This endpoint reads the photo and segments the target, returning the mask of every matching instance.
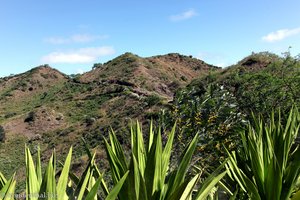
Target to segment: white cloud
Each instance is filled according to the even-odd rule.
[[[182,13],[170,16],[170,20],[174,22],[181,21],[189,19],[198,15],[198,14],[194,9],[190,9]]]
[[[278,30],[274,32],[272,32],[267,35],[262,37],[262,40],[268,42],[272,42],[279,41],[291,36],[295,35],[300,34],[300,26],[299,28],[291,29],[284,29]]]
[[[86,43],[98,40],[101,40],[109,38],[109,36],[107,35],[99,35],[81,34],[76,34],[69,37],[50,37],[45,39],[45,42],[52,44],[60,44],[77,43]]]
[[[53,52],[41,58],[42,63],[88,63],[96,61],[99,57],[111,55],[115,53],[115,51],[113,47],[109,46],[105,46],[101,47],[95,47],[83,48],[76,50],[72,50],[64,52],[65,51]]]

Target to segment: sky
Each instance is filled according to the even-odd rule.
[[[300,0],[180,0],[146,1],[129,0],[125,1],[117,0],[106,1],[102,0],[16,0],[0,0],[0,77],[21,73],[43,64],[47,64],[67,74],[81,73],[91,70],[94,63],[103,63],[126,52],[131,52],[140,56],[145,57],[170,53],[179,53],[196,57],[208,63],[224,67],[235,63],[253,52],[269,51],[280,55],[288,50],[291,45],[291,55],[298,55],[300,51]]]

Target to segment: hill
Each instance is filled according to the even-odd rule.
[[[161,56],[157,56],[146,58],[142,58],[136,55],[130,53],[126,53],[102,65],[95,65],[93,70],[84,74],[80,77],[80,81],[85,83],[96,82],[107,82],[123,84],[134,88],[138,88],[146,92],[153,92],[163,97],[170,99],[172,99],[174,92],[179,88],[189,83],[194,78],[200,75],[206,75],[211,71],[218,70],[216,66],[209,65],[202,61],[194,58],[173,53]]]
[[[4,163],[0,166],[0,170],[8,174],[22,167],[24,142],[34,147],[39,144],[45,158],[50,155],[51,150],[55,147],[59,158],[72,144],[75,148],[75,157],[79,158],[78,162],[84,162],[80,158],[84,153],[80,138],[84,137],[91,147],[99,149],[99,157],[104,156],[102,145],[104,136],[106,136],[110,127],[117,131],[118,137],[122,139],[124,144],[130,144],[127,127],[131,120],[139,119],[144,124],[151,118],[156,116],[160,109],[168,106],[176,90],[189,84],[192,79],[199,76],[203,76],[221,69],[194,58],[173,53],[165,55],[143,58],[131,53],[126,53],[104,64],[95,64],[91,71],[81,75],[68,76],[46,65],[40,66],[22,74],[6,77],[0,80],[0,121],[6,133],[6,141],[0,145],[0,161]]]

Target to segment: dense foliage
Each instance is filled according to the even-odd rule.
[[[200,136],[198,152],[200,163],[203,167],[213,167],[218,165],[220,161],[224,160],[226,154],[223,147],[225,147],[229,150],[234,150],[240,145],[238,132],[245,127],[246,122],[252,120],[252,113],[263,115],[267,120],[269,113],[280,108],[283,114],[287,113],[295,105],[300,106],[300,95],[298,94],[300,90],[300,63],[298,57],[291,57],[288,52],[283,57],[279,57],[273,54],[266,52],[262,53],[254,54],[244,59],[236,65],[195,80],[187,87],[177,92],[175,96],[171,111],[160,117],[167,128],[172,122],[177,121],[179,129],[178,140],[182,144],[178,146],[184,146],[185,141],[199,131]]]
[[[237,141],[237,132],[245,123],[243,114],[239,110],[235,96],[223,87],[217,84],[212,84],[206,88],[202,85],[195,86],[190,89],[180,91],[176,96],[173,109],[170,115],[177,121],[179,128],[178,139],[180,146],[184,146],[185,141],[192,137],[196,133],[200,133],[200,139],[198,145],[197,153],[199,158],[199,164],[203,167],[214,166],[218,166],[220,162],[218,161],[224,161],[226,154],[224,150],[224,145],[227,149],[231,150],[235,149],[238,144]]]

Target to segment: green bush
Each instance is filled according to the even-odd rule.
[[[145,101],[149,107],[159,104],[161,101],[160,95],[159,97],[157,94],[153,94],[148,96],[147,96],[145,100]]]
[[[185,142],[195,135],[195,133],[199,133],[200,137],[197,152],[197,156],[199,160],[198,164],[205,168],[216,168],[220,162],[224,161],[226,157],[226,153],[224,146],[229,149],[232,150],[236,149],[239,144],[237,131],[245,125],[245,118],[244,114],[240,112],[238,103],[234,95],[221,85],[215,84],[211,84],[206,87],[200,84],[197,84],[187,89],[181,90],[176,94],[172,109],[164,115],[164,121],[166,127],[170,127],[170,122],[177,121],[179,132],[177,136],[178,142],[178,148],[185,146]]]

